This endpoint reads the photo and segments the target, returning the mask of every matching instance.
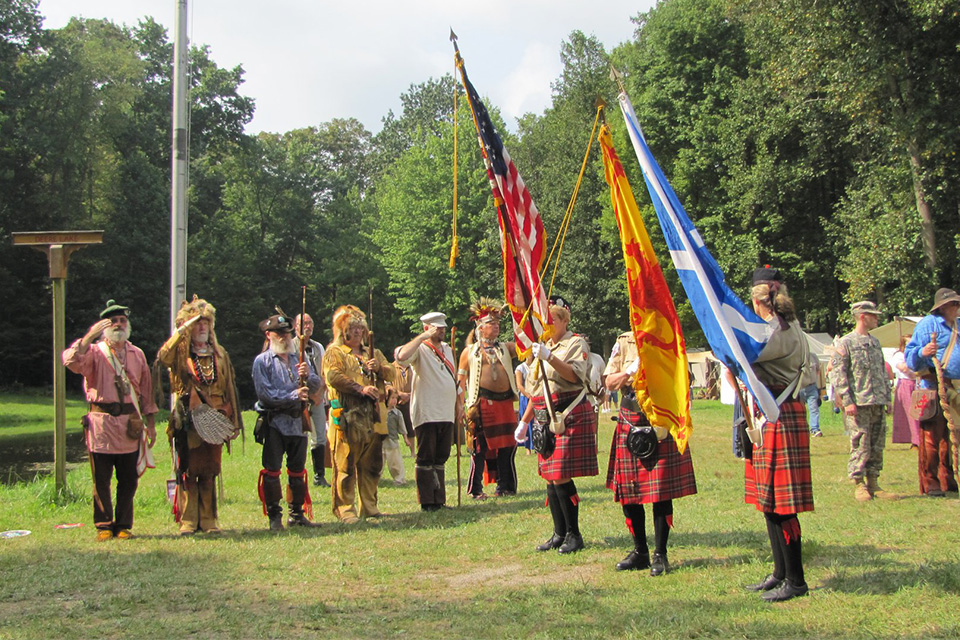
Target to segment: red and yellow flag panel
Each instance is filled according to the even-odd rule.
[[[620,233],[628,283],[631,328],[637,344],[640,363],[634,384],[638,402],[652,425],[669,429],[682,453],[686,448],[691,430],[689,370],[681,327],[670,293],[641,217],[638,207],[621,163],[613,147],[609,127],[604,124],[599,135],[607,183],[610,187],[611,199]]]

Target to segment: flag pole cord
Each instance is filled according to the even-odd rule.
[[[556,252],[556,258],[553,264],[553,270],[547,292],[548,299],[552,292],[566,235],[572,218],[572,214],[578,195],[587,164],[597,128],[603,109],[603,105],[598,105],[595,118],[576,183],[555,240],[544,266],[543,271],[540,275],[541,282]]]

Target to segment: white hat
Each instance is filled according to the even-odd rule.
[[[447,327],[446,318],[445,314],[438,312],[430,312],[419,317],[422,324],[435,326],[438,327]]]

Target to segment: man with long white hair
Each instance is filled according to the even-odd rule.
[[[131,327],[128,317],[130,309],[109,299],[97,323],[93,324],[82,338],[75,341],[62,355],[64,365],[71,371],[84,376],[84,389],[89,411],[83,420],[85,435],[93,477],[93,501],[97,540],[102,541],[115,537],[122,539],[131,539],[134,513],[134,498],[138,484],[138,460],[155,441],[154,415],[157,411],[152,392],[152,378],[144,353],[129,342]],[[115,509],[111,494],[111,481],[115,473],[117,482]]]

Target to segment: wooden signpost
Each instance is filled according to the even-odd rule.
[[[53,311],[53,391],[55,407],[55,430],[54,453],[56,492],[59,494],[66,489],[66,433],[65,400],[65,369],[60,358],[65,346],[65,284],[69,259],[72,253],[89,245],[102,243],[103,231],[89,231],[20,232],[11,234],[14,245],[25,246],[41,251],[47,255],[49,264],[49,273],[52,283]]]

